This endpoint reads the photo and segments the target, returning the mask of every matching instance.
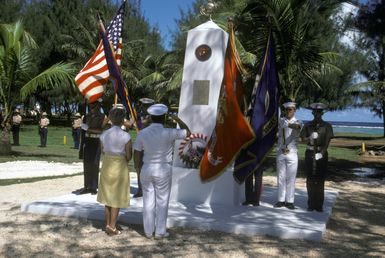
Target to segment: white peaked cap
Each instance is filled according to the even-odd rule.
[[[43,111],[42,116],[47,116],[47,114],[48,113],[44,112]]]
[[[294,102],[285,102],[284,104],[283,102],[283,107],[286,108],[292,107],[295,108],[296,107],[296,103]]]
[[[166,105],[162,104],[153,104],[155,105],[151,105],[147,110],[147,112],[151,115],[158,116],[166,114],[168,111],[168,107]]]
[[[322,103],[313,103],[310,105],[311,109],[316,110],[323,110],[327,108],[327,105]]]

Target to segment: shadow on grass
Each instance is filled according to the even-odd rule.
[[[12,151],[12,154],[10,155],[17,157],[36,157],[40,158],[55,157],[64,157],[62,158],[69,156],[67,155],[63,155],[52,153],[28,153],[17,151]]]
[[[4,186],[9,185],[27,183],[31,183],[39,181],[55,179],[72,177],[76,176],[81,175],[84,173],[82,172],[78,173],[69,175],[53,176],[45,177],[24,178],[6,179],[1,179],[0,182],[0,186]]]

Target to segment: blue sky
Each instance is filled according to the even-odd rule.
[[[180,9],[187,10],[191,7],[194,0],[141,0],[142,7],[142,11],[152,26],[158,26],[164,42],[164,46],[169,49],[170,47],[169,43],[171,39],[170,32],[176,29],[176,24],[175,20],[180,17]],[[369,122],[382,122],[382,119],[376,117],[366,109],[345,109],[347,110],[332,112],[328,112],[324,115],[324,119],[330,121],[346,121]],[[312,118],[311,112],[306,109],[300,109],[297,113],[298,119],[308,120]]]
[[[171,39],[171,31],[175,30],[177,26],[175,20],[180,17],[180,8],[186,11],[191,7],[194,0],[142,0],[141,3],[142,11],[144,15],[153,26],[157,25],[160,31],[162,38],[164,42],[164,46],[169,49],[170,47],[169,43]]]

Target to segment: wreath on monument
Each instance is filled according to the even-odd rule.
[[[197,133],[199,134],[192,134],[184,139],[181,143],[179,149],[179,156],[182,162],[189,168],[198,168],[200,162],[203,156],[207,143],[207,136],[202,134]]]

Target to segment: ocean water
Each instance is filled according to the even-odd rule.
[[[334,133],[360,133],[365,134],[382,136],[384,131],[384,127],[383,127],[382,123],[378,123],[358,122],[331,122],[333,129]]]

